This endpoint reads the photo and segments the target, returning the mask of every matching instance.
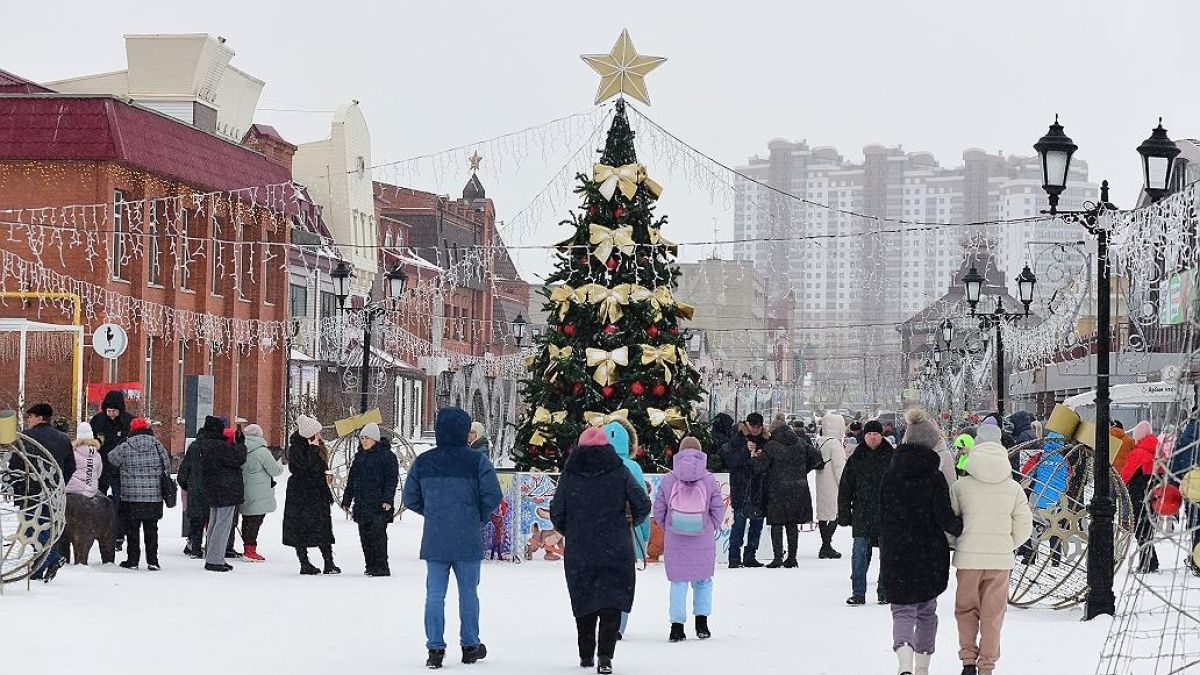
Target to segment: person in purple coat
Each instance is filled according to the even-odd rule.
[[[661,480],[653,505],[653,514],[656,521],[663,524],[665,532],[664,552],[667,577],[671,584],[669,613],[671,623],[670,642],[685,640],[684,626],[688,586],[691,585],[697,637],[704,640],[712,636],[707,621],[712,609],[713,577],[715,569],[716,533],[725,516],[725,502],[713,474],[707,470],[707,457],[697,439],[689,436],[681,440],[679,453],[673,457],[673,470]]]

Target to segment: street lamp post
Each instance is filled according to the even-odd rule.
[[[972,318],[978,316],[981,330],[995,330],[996,370],[995,374],[997,411],[1001,418],[1005,415],[1006,403],[1006,378],[1003,342],[1001,327],[1006,322],[1015,322],[1030,315],[1036,278],[1026,265],[1021,275],[1017,277],[1019,298],[1024,308],[1023,314],[1008,312],[1004,307],[1001,294],[996,296],[996,307],[991,313],[976,315],[976,309],[981,297],[982,290],[985,279],[973,266],[963,280],[966,297]]]
[[[1071,158],[1077,147],[1065,133],[1057,117],[1047,133],[1034,145],[1043,166],[1043,189],[1047,193],[1050,209],[1047,213],[1081,225],[1097,238],[1097,375],[1095,405],[1096,441],[1094,451],[1094,484],[1093,497],[1088,507],[1090,518],[1088,545],[1088,596],[1085,604],[1084,619],[1089,620],[1099,615],[1115,615],[1115,596],[1113,590],[1114,564],[1114,520],[1116,508],[1111,488],[1111,462],[1107,445],[1099,440],[1109,432],[1111,413],[1110,384],[1111,322],[1111,264],[1108,253],[1109,231],[1102,215],[1117,208],[1109,202],[1109,185],[1107,180],[1102,181],[1099,201],[1080,211],[1058,211],[1059,197],[1066,189]],[[1168,194],[1175,156],[1181,151],[1168,136],[1161,119],[1150,137],[1137,147],[1143,166],[1144,191],[1153,202]]]
[[[349,280],[353,275],[345,261],[340,261],[337,267],[330,274],[339,306],[343,312],[357,312],[362,315],[364,331],[362,360],[360,378],[360,413],[365,413],[369,407],[368,385],[373,323],[388,311],[390,302],[399,301],[403,296],[408,278],[399,265],[384,275],[386,296],[384,300],[370,303],[370,296],[361,308],[347,307],[349,295]]]

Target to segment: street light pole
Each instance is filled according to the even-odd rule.
[[[334,291],[343,312],[357,311],[362,315],[364,332],[363,339],[363,351],[360,375],[360,414],[368,411],[369,401],[368,383],[370,370],[370,359],[372,344],[372,329],[375,321],[386,313],[388,301],[400,301],[406,288],[407,276],[399,265],[384,275],[386,296],[383,301],[374,303],[367,301],[362,308],[347,307],[349,295],[349,280],[354,275],[345,261],[341,261],[330,274],[334,287]]]

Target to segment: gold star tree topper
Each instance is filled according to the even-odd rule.
[[[473,172],[477,172],[480,168],[480,164],[483,158],[476,149],[468,159],[470,166],[470,170]]]
[[[580,57],[602,77],[595,102],[599,104],[617,95],[627,95],[636,100],[649,105],[649,98],[644,79],[647,74],[667,60],[663,57],[638,55],[626,28],[621,34],[609,54],[584,55]]]

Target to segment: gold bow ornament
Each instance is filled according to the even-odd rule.
[[[552,412],[543,407],[538,407],[534,413],[532,423],[534,431],[530,438],[530,445],[540,446],[545,444],[549,440],[542,433],[540,427],[550,424],[561,424],[566,421],[567,411],[560,411]]]
[[[659,346],[655,346],[647,344],[641,344],[641,361],[642,365],[657,364],[663,367],[665,382],[669,384],[672,380],[672,373],[668,364],[673,364],[677,363],[677,351],[675,346],[670,344]]]
[[[603,413],[591,411],[584,412],[584,419],[589,425],[597,427],[603,427],[608,424],[619,420],[628,421],[628,409],[619,409],[611,413]]]
[[[556,367],[561,362],[569,361],[573,356],[573,346],[559,347],[553,344],[548,344],[547,348],[550,358],[550,362],[545,371],[544,375],[548,376]],[[557,378],[557,373],[549,380],[552,382]]]
[[[681,439],[687,433],[688,425],[687,419],[675,406],[664,410],[648,407],[647,412],[651,425],[655,427],[661,427],[664,423],[671,427],[677,437]]]
[[[587,348],[585,353],[587,366],[596,368],[592,378],[601,386],[611,386],[616,380],[617,366],[629,366],[628,347],[621,347],[611,351],[607,351],[596,348]]]
[[[623,315],[622,306],[629,304],[630,296],[633,286],[629,284],[620,284],[610,289],[600,284],[589,284],[575,289],[575,297],[577,301],[598,304],[598,315],[603,321],[607,316],[607,322],[615,324]]]
[[[560,321],[564,319],[570,307],[570,303],[575,297],[575,290],[564,284],[553,286],[548,297],[550,301],[558,304],[558,313]]]
[[[649,228],[650,243],[654,246],[661,246],[664,252],[672,256],[678,255],[678,244],[662,236],[659,228],[652,228]]]
[[[636,302],[645,301],[649,302],[655,311],[655,321],[663,320],[663,307],[675,307],[678,314],[690,319],[694,313],[694,308],[675,299],[669,286],[658,286],[652,290],[638,285],[634,285],[630,294],[630,300]]]
[[[595,224],[589,224],[589,241],[593,247],[593,254],[600,262],[607,262],[615,249],[626,255],[633,256],[635,249],[635,243],[633,239],[633,226],[625,226],[611,229],[603,225]]]
[[[598,163],[593,165],[593,182],[600,185],[599,190],[604,198],[611,201],[615,195],[618,187],[625,198],[632,201],[636,195],[638,183],[645,185],[655,198],[661,197],[662,187],[657,182],[649,178],[643,165],[639,163],[628,164],[618,167],[614,167]]]

